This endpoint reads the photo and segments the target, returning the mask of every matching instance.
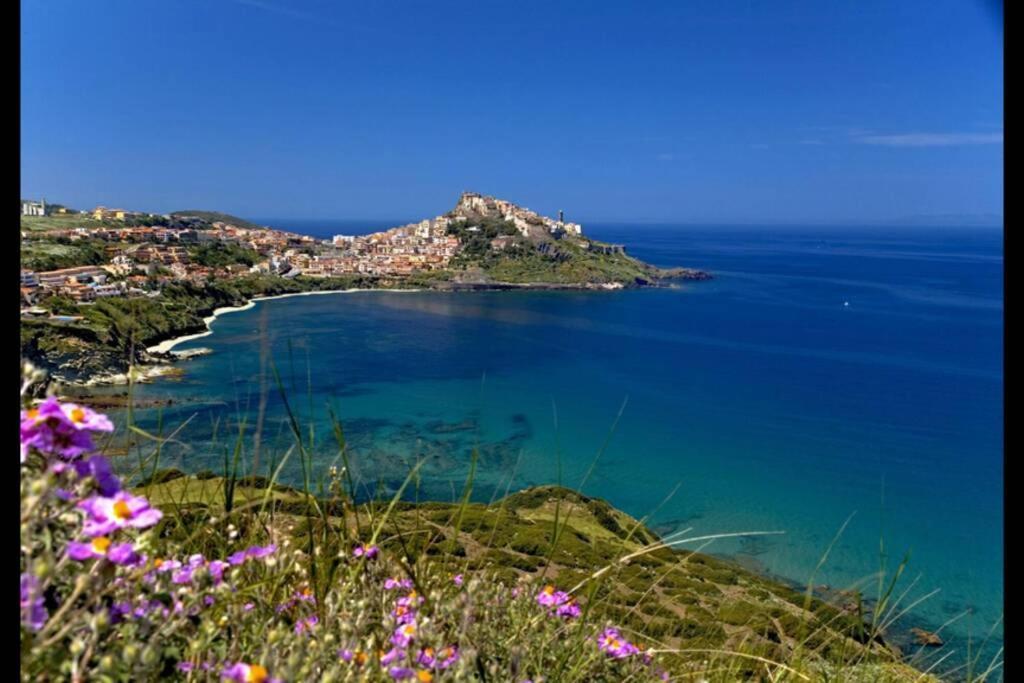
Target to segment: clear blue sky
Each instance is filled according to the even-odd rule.
[[[494,194],[549,214],[565,209],[568,217],[586,221],[807,222],[875,221],[921,214],[1002,214],[1003,193],[1003,37],[1001,4],[982,0],[791,2],[776,1],[508,2],[277,0],[22,0],[21,195],[87,208],[100,204],[141,210],[216,209],[251,217],[391,219],[434,215],[449,209],[464,188]]]

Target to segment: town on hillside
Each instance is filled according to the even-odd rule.
[[[190,282],[201,286],[213,278],[232,278],[253,274],[321,278],[355,275],[397,278],[447,269],[466,241],[488,234],[487,226],[502,226],[485,247],[498,254],[530,239],[535,242],[583,236],[580,224],[545,217],[511,202],[465,191],[452,212],[430,219],[368,235],[336,235],[330,241],[252,224],[226,215],[203,212],[159,215],[100,206],[86,212],[42,201],[22,201],[22,250],[21,295],[24,316],[45,315],[49,312],[37,305],[48,296],[62,296],[81,304],[112,296],[160,296],[161,288],[170,283]],[[602,248],[580,238],[577,242],[586,248]]]

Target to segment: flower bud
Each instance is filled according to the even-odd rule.
[[[46,560],[40,557],[34,564],[33,569],[35,576],[39,579],[46,579],[52,571],[52,565]]]
[[[131,664],[139,654],[137,645],[131,644],[126,644],[121,651],[121,657],[126,664]]]
[[[100,660],[99,664],[100,670],[109,672],[113,670],[114,666],[114,660],[112,656],[108,655],[104,655]]]
[[[159,661],[160,657],[159,653],[156,648],[151,645],[143,649],[142,658],[143,664],[147,666],[153,666]]]
[[[79,655],[84,651],[85,647],[85,643],[79,638],[75,638],[69,646],[69,650],[70,654],[77,657]]]

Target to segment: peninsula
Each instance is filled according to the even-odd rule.
[[[581,224],[545,216],[502,199],[464,191],[451,212],[370,235],[337,235],[327,241],[255,224],[227,214],[195,210],[156,214],[100,207],[80,212],[60,205],[24,202],[21,226],[22,356],[67,383],[93,383],[123,376],[128,368],[175,360],[178,356],[157,350],[160,342],[205,332],[216,311],[244,306],[257,297],[357,289],[587,289],[602,290],[671,285],[677,281],[710,279],[708,272],[686,268],[659,268],[630,256],[623,245],[603,243],[586,236]]]

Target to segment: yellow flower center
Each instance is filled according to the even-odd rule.
[[[80,423],[84,421],[85,417],[85,411],[80,408],[74,408],[70,413],[70,417],[72,421],[76,423]]]
[[[91,544],[94,551],[101,554],[105,554],[111,543],[110,539],[103,537],[98,537],[93,539],[92,544]]]
[[[262,683],[267,679],[268,675],[266,668],[260,665],[254,665],[250,666],[246,676],[247,683]]]
[[[546,585],[543,592],[548,595],[552,595],[555,591],[555,587],[552,585]]]
[[[433,679],[433,675],[429,671],[425,670],[419,670],[416,675],[417,676],[417,680],[423,683],[430,683]]]
[[[442,650],[442,655],[444,659],[447,659],[451,657],[453,653],[453,648],[450,646],[446,647]]]
[[[131,518],[132,514],[128,504],[122,500],[116,501],[113,506],[113,511],[116,517],[123,520]]]
[[[411,624],[404,626],[403,630],[404,634],[411,636],[415,634],[415,626]]]
[[[27,414],[30,419],[34,420],[38,420],[39,416],[39,410],[34,408],[29,410]]]
[[[360,651],[357,651],[354,656],[354,660],[358,665],[362,665],[366,663],[368,659],[368,655],[364,652]]]
[[[434,652],[434,650],[432,647],[428,647],[424,649],[425,654],[428,656],[433,656]]]
[[[162,566],[164,562],[164,560],[158,558],[154,560],[154,568],[158,568]]]

